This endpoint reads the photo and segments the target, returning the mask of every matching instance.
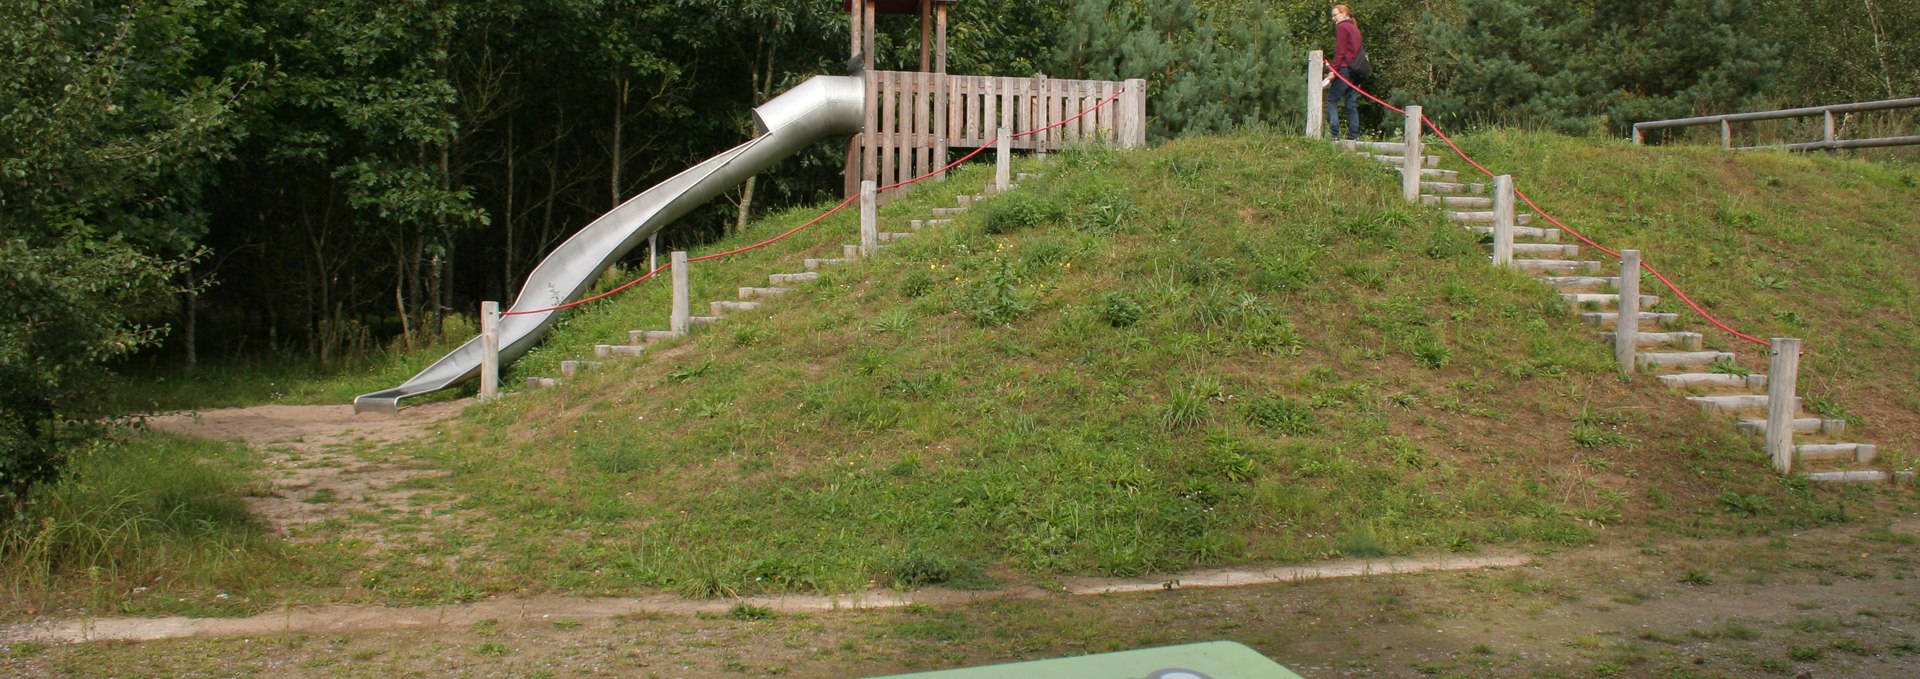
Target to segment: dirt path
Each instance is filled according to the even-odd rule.
[[[692,600],[670,595],[622,598],[539,597],[494,599],[470,604],[432,607],[396,608],[375,605],[306,607],[241,618],[125,618],[59,621],[17,625],[0,630],[0,643],[73,643],[97,641],[145,641],[192,637],[335,633],[427,628],[460,628],[485,620],[524,620],[558,618],[604,620],[634,616],[724,614],[740,605],[759,607],[779,615],[975,604],[1006,599],[1041,599],[1059,595],[1080,596],[1202,588],[1242,587],[1340,578],[1472,570],[1522,566],[1532,559],[1517,555],[1489,556],[1337,561],[1266,569],[1214,569],[1153,578],[1070,578],[1058,592],[1027,586],[989,592],[926,589],[907,592],[876,590],[845,596],[809,596],[755,597],[737,600]]]
[[[181,435],[243,442],[262,454],[267,476],[264,491],[247,499],[251,510],[279,534],[298,538],[302,527],[357,511],[371,511],[405,504],[414,493],[405,483],[443,473],[379,455],[380,448],[424,434],[461,411],[470,401],[435,402],[405,409],[400,415],[354,414],[351,406],[262,406],[165,415],[147,419],[153,429]]]
[[[627,600],[540,598],[408,611],[409,623],[338,616],[331,624],[218,636],[98,643],[0,642],[0,676],[385,676],[862,677],[1224,639],[1244,643],[1309,677],[1914,677],[1920,669],[1920,524],[1909,518],[1888,525],[1835,527],[1790,534],[1569,550],[1527,558],[1525,565],[1208,588],[1111,587],[1122,593],[1075,596],[1054,592],[925,599],[912,605],[829,612],[788,604],[736,609],[731,602],[685,602],[651,609]]]

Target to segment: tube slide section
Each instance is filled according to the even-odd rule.
[[[816,76],[754,110],[759,137],[686,170],[638,195],[599,218],[555,249],[530,273],[509,311],[551,308],[579,298],[601,274],[663,227],[755,174],[823,139],[844,137],[858,132],[863,124],[865,90],[862,78],[843,76]],[[450,388],[478,376],[482,359],[481,342],[476,336],[398,387],[355,397],[354,412],[397,413],[403,399]],[[558,312],[503,316],[499,324],[502,367],[527,353],[550,330]]]

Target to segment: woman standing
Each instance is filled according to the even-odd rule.
[[[1332,15],[1336,30],[1336,47],[1333,59],[1326,64],[1329,71],[1338,73],[1339,77],[1335,77],[1330,73],[1328,77],[1333,78],[1325,103],[1327,128],[1335,141],[1341,139],[1341,124],[1339,116],[1340,103],[1344,98],[1347,114],[1348,140],[1358,140],[1359,126],[1357,107],[1357,93],[1349,83],[1355,77],[1353,70],[1356,59],[1361,59],[1364,52],[1362,36],[1347,4],[1333,6]]]

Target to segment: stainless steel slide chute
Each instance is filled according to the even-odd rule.
[[[662,228],[750,177],[824,139],[844,137],[860,131],[864,112],[864,83],[860,77],[816,76],[754,110],[759,136],[687,170],[630,199],[581,230],[550,253],[529,275],[509,311],[546,309],[578,299],[602,273]],[[480,342],[476,336],[398,387],[355,397],[355,412],[397,412],[403,399],[451,388],[478,376],[482,358]],[[499,325],[501,362],[503,366],[524,355],[544,337],[556,319],[557,311],[504,316]]]

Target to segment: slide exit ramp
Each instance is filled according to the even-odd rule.
[[[859,132],[863,124],[865,88],[862,78],[845,76],[816,76],[753,111],[760,136],[695,166],[638,195],[600,217],[555,249],[529,275],[509,311],[547,309],[578,299],[603,272],[666,225],[750,177],[824,139],[843,137]],[[354,399],[354,412],[397,413],[401,400],[454,387],[478,376],[482,358],[481,341],[476,336],[396,388],[360,395]],[[505,366],[525,354],[543,338],[556,320],[557,311],[503,316],[499,323],[501,365]]]

